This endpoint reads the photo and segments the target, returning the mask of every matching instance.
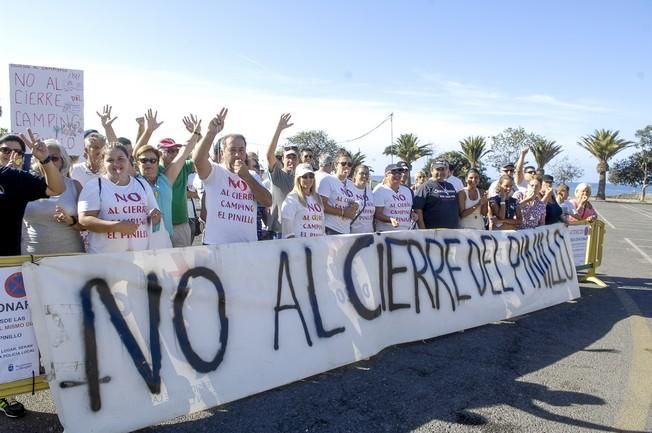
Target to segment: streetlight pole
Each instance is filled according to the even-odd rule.
[[[394,112],[390,113],[390,145],[392,150],[391,157],[391,162],[393,165],[393,158],[394,154],[393,153],[394,150],[393,145],[394,147],[393,138],[393,113]]]

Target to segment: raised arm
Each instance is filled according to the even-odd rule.
[[[209,159],[209,151],[216,136],[224,127],[225,118],[228,113],[228,109],[222,108],[218,114],[209,122],[206,134],[201,141],[198,146],[195,147],[192,153],[192,158],[198,177],[203,180],[207,178],[210,174],[212,169]]]
[[[157,120],[157,111],[153,112],[152,109],[148,109],[144,117],[147,125],[144,132],[138,139],[135,146],[133,148],[133,155],[135,156],[139,148],[147,144],[152,135],[154,131],[160,127],[164,123],[163,121],[159,122]]]
[[[271,173],[274,165],[278,162],[275,155],[276,149],[280,135],[283,130],[293,126],[293,123],[289,123],[291,119],[291,114],[287,113],[283,113],[280,118],[276,130],[272,139],[269,145],[266,153],[268,164],[268,169]]]
[[[31,152],[33,157],[39,160],[44,171],[46,184],[46,194],[49,196],[54,196],[62,194],[66,189],[63,177],[50,158],[48,148],[42,140],[36,138],[30,128],[27,129],[29,139],[22,133],[19,135]]]
[[[516,162],[515,169],[515,184],[520,185],[524,179],[524,166],[525,158],[530,148],[526,147],[523,149],[521,149],[519,156]]]
[[[197,120],[195,116],[191,114],[190,117],[184,117],[183,121],[188,131],[191,132],[191,136],[186,145],[182,147],[183,151],[179,152],[175,158],[165,170],[165,175],[171,184],[175,182],[184,165],[186,160],[193,150],[201,135],[201,120]]]
[[[117,118],[117,116],[112,118],[111,117],[112,106],[107,104],[103,108],[102,113],[96,111],[96,113],[100,118],[103,129],[104,129],[106,138],[108,143],[117,143],[117,137],[112,124]]]

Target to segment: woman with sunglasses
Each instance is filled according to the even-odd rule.
[[[360,164],[354,170],[352,178],[352,183],[349,187],[358,206],[358,210],[356,215],[352,220],[350,225],[351,229],[351,233],[370,233],[374,232],[374,219],[375,209],[372,190],[369,186],[369,181],[370,171],[368,166]]]
[[[79,221],[88,231],[88,253],[101,253],[145,250],[149,248],[150,238],[149,225],[161,223],[161,214],[153,191],[148,182],[130,176],[130,156],[128,151],[123,145],[110,145],[104,148],[101,170],[103,175],[96,179],[88,181],[81,191],[78,204]]]
[[[324,215],[321,198],[315,191],[315,179],[313,167],[308,163],[302,163],[296,167],[294,175],[294,185],[293,189],[286,197],[282,204],[281,209],[282,230],[283,238],[306,238],[322,236],[325,234]]]
[[[66,189],[63,194],[30,202],[26,207],[23,219],[25,228],[22,250],[23,254],[40,254],[79,253],[84,252],[84,247],[80,232],[82,228],[78,222],[77,204],[82,185],[77,181],[67,176],[71,166],[71,160],[64,147],[60,146],[59,141],[52,139],[44,140],[52,162],[62,175]],[[38,159],[32,158],[32,171],[40,176],[44,176],[44,167]]]
[[[323,177],[319,185],[318,192],[322,199],[325,216],[326,235],[345,234],[350,233],[350,229],[351,222],[356,215],[358,210],[358,205],[353,198],[353,193],[350,189],[351,182],[348,179],[352,166],[352,159],[350,153],[341,148],[336,154],[335,159],[335,175]]]

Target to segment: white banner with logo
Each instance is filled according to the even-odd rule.
[[[83,155],[84,109],[83,71],[77,70],[25,65],[9,64],[10,84],[10,108],[11,130],[17,133],[26,133],[27,127],[44,139],[52,138],[57,139],[70,155]]]
[[[562,224],[517,232],[493,232],[462,230],[431,230],[284,240],[128,253],[46,258],[37,264],[25,263],[23,273],[52,393],[66,433],[125,432],[232,401],[372,356],[390,345],[431,338],[538,310],[579,297],[579,290],[568,240],[568,231]]]
[[[15,267],[0,267],[0,384],[6,383],[39,375],[38,352],[27,299],[22,277],[20,265]]]

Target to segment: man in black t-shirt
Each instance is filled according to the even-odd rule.
[[[419,216],[418,223],[420,229],[429,228],[447,228],[454,229],[458,227],[459,221],[459,212],[457,194],[453,185],[446,181],[448,165],[446,161],[440,160],[433,162],[431,168],[431,178],[419,187],[414,196],[414,209]]]

